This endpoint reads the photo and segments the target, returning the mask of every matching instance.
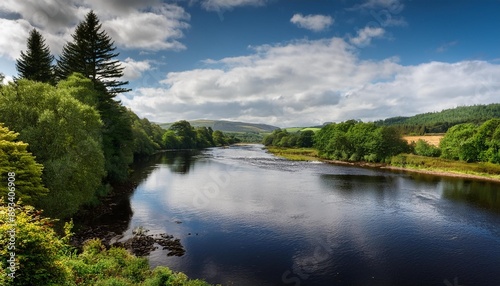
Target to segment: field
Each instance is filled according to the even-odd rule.
[[[403,140],[404,139],[409,143],[419,141],[417,140],[421,139],[432,145],[437,146],[439,146],[440,140],[445,136],[442,134],[438,134],[440,135],[434,135],[414,136],[403,136]]]

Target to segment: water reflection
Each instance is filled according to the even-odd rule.
[[[198,158],[196,156],[201,154],[201,150],[182,150],[178,151],[168,151],[164,153],[161,157],[160,164],[164,165],[169,167],[173,172],[181,174],[187,174],[194,165],[194,161]]]
[[[448,199],[467,203],[489,210],[500,212],[500,183],[466,180],[443,180],[443,197]]]
[[[444,180],[438,177],[392,173],[384,171],[306,162],[294,162],[278,159],[262,151],[261,147],[246,146],[223,149],[211,149],[196,153],[188,152],[165,152],[146,168],[150,174],[140,183],[131,199],[134,213],[128,230],[140,225],[147,227],[153,233],[167,232],[179,237],[187,252],[183,257],[167,257],[161,250],[150,255],[151,266],[166,265],[177,271],[186,272],[189,276],[227,285],[370,285],[440,285],[445,278],[461,277],[461,282],[468,285],[490,284],[498,276],[497,267],[500,263],[500,234],[493,230],[500,228],[500,216],[462,206],[452,197],[461,192],[467,193],[466,207],[471,204],[470,193],[475,189],[492,190],[487,201],[498,207],[498,186],[452,179]],[[484,200],[473,196],[472,203]]]

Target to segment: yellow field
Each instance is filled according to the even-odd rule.
[[[444,135],[425,135],[423,136],[403,136],[403,140],[404,139],[409,143],[419,141],[417,140],[421,139],[427,142],[432,145],[437,146],[439,146],[440,140],[442,139]]]

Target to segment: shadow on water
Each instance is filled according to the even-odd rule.
[[[393,176],[373,175],[349,174],[322,174],[320,176],[322,184],[329,188],[346,193],[356,192],[375,191],[379,192],[390,191],[394,190],[394,187],[397,182],[397,178]]]
[[[181,150],[177,151],[169,151],[161,153],[161,156],[159,160],[157,160],[158,163],[169,167],[172,172],[181,174],[185,174],[189,173],[191,169],[194,165],[194,161],[196,161],[202,152],[199,150]]]
[[[105,243],[117,235],[125,232],[128,228],[133,215],[130,198],[136,189],[138,185],[147,180],[151,173],[157,169],[160,165],[167,166],[172,172],[182,174],[188,174],[193,167],[195,162],[202,153],[200,150],[181,150],[179,151],[170,151],[160,152],[151,156],[135,158],[134,162],[131,166],[132,171],[126,183],[112,185],[113,193],[106,197],[101,199],[101,205],[76,216],[75,219],[75,229],[76,233],[75,237],[74,244],[80,245],[86,240],[90,238],[97,237],[103,239]]]
[[[443,180],[443,197],[451,200],[463,202],[489,210],[497,212],[500,212],[500,183],[468,180]]]

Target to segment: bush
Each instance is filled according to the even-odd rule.
[[[4,223],[0,225],[0,263],[1,269],[6,269],[10,265],[6,258],[10,257],[10,252],[15,254],[16,265],[15,278],[7,283],[1,285],[61,285],[69,278],[69,273],[67,269],[59,258],[63,250],[67,249],[62,239],[59,238],[51,226],[53,221],[41,217],[41,212],[35,210],[33,207],[16,205],[15,209],[16,211],[15,222],[15,240],[14,249],[9,250],[9,240],[11,237],[8,231],[13,227],[8,223]],[[0,221],[5,222],[9,221],[9,207],[2,202],[0,206]],[[10,269],[6,272],[10,273]]]
[[[416,156],[417,155],[431,157],[438,157],[442,154],[439,148],[430,144],[427,142],[421,139],[420,139],[415,143],[415,147],[414,147]]]

